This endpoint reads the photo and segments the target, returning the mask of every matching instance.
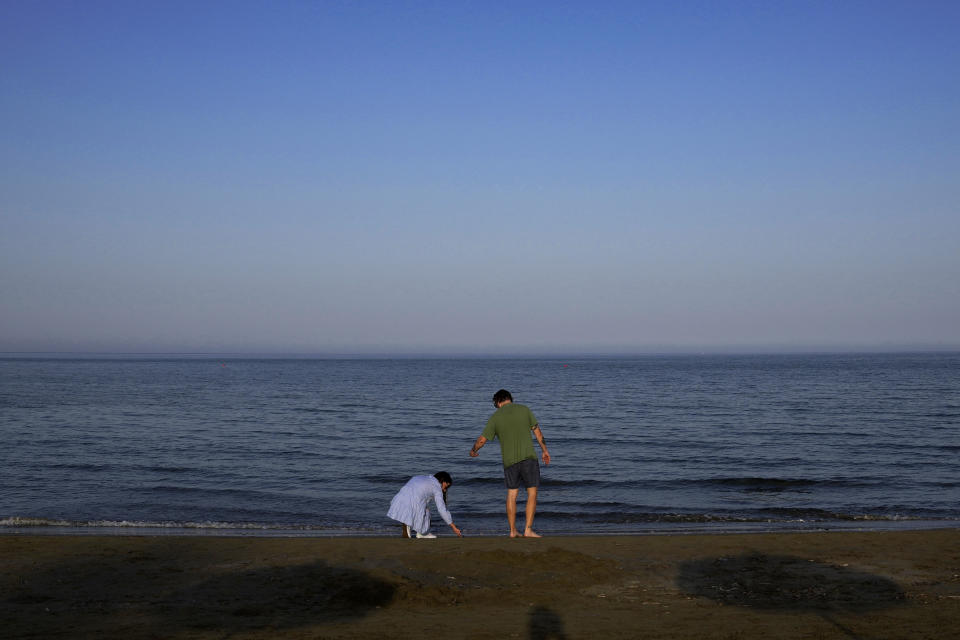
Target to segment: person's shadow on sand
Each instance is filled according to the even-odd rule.
[[[531,609],[529,613],[529,636],[530,640],[566,640],[566,635],[563,622],[556,612],[544,606],[536,606]]]

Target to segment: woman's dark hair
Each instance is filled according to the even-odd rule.
[[[508,400],[511,402],[513,402],[510,392],[504,389],[500,389],[494,394],[493,399],[493,403],[496,405]]]
[[[441,484],[446,483],[452,485],[452,479],[449,473],[445,471],[441,471],[433,475]],[[445,505],[447,501],[447,490],[449,487],[442,489],[443,498]]]

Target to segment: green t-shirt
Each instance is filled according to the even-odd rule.
[[[528,459],[536,459],[531,436],[532,429],[537,426],[538,422],[531,410],[524,405],[511,402],[502,406],[490,417],[482,434],[488,441],[499,437],[504,468],[519,462]]]

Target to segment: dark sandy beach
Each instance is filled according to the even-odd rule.
[[[514,540],[499,538],[408,540],[384,538],[324,538],[124,537],[7,535],[0,537],[0,636],[6,638],[563,638],[937,638],[960,638],[960,530],[934,531],[572,537]]]

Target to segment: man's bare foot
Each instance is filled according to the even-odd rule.
[[[522,537],[524,537],[516,531],[512,531],[509,533],[509,537],[513,538]]]
[[[543,536],[538,534],[531,529],[526,529],[523,535],[523,537],[539,538]]]

